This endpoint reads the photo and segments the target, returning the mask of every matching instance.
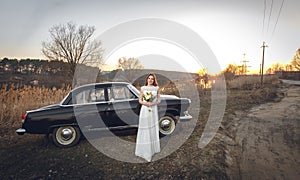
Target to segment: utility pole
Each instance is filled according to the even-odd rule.
[[[260,63],[259,75],[261,75],[261,65]]]
[[[251,66],[247,66],[247,64],[245,63],[250,62],[246,60],[246,55],[244,52],[243,57],[244,55],[244,59],[241,61],[243,65],[242,66],[243,74],[247,74],[248,70],[246,69]]]
[[[264,71],[263,73],[264,65],[264,60],[265,48],[268,47],[265,43],[265,42],[262,43],[264,44],[260,47],[263,48],[262,60],[261,69],[261,89],[263,86],[263,75]]]

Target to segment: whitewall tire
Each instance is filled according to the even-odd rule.
[[[163,116],[159,121],[159,131],[161,136],[163,136],[167,135],[172,134],[175,129],[176,125],[176,123],[174,119],[172,117],[168,116]]]
[[[80,138],[80,131],[78,127],[72,126],[63,126],[54,129],[52,137],[53,139],[54,144],[59,147],[70,147],[75,145],[79,142]]]

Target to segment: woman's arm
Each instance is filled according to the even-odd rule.
[[[142,106],[143,104],[143,103],[142,99],[143,95],[142,91],[140,91],[139,98],[139,102]]]
[[[157,101],[153,103],[153,105],[157,105],[160,104],[161,100],[160,99],[160,94],[157,94]]]
[[[161,101],[160,96],[160,89],[158,89],[157,94],[157,101],[150,104],[152,105],[152,106],[160,104]]]

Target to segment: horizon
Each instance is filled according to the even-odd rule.
[[[141,69],[124,69],[127,70],[137,70],[156,71],[160,71],[173,72],[186,73],[195,74],[199,74],[199,71],[203,70],[204,69],[200,69],[197,71],[193,72],[189,71],[172,69],[165,69],[149,68],[145,68],[145,67]],[[118,69],[117,65],[111,65],[105,64],[101,66],[98,66],[86,65],[92,67],[97,67],[100,71],[101,72],[111,72],[117,70],[123,70],[119,68]],[[19,59],[15,58],[11,58],[5,57],[1,59],[0,60],[0,61],[4,60],[6,58],[9,60],[16,60],[19,62],[23,60],[37,60],[50,62],[51,60],[44,59],[40,59],[22,58]],[[238,75],[258,75],[260,74],[260,70],[253,70],[248,72],[244,74],[235,74]],[[208,75],[217,75],[223,72],[227,68],[222,69],[217,73],[213,73],[207,72]],[[265,74],[267,70],[267,69],[271,67],[266,67],[264,71]],[[284,64],[278,63],[281,65],[286,65]],[[62,61],[65,63],[68,63],[64,61]]]

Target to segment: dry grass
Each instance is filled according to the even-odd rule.
[[[227,88],[230,89],[248,90],[250,90],[260,88],[261,80],[261,78],[262,77],[253,75],[254,76],[240,76],[231,80],[227,81]],[[270,76],[264,76],[264,84],[275,84],[279,83],[278,77],[276,76],[268,75]]]
[[[13,85],[6,85],[8,84],[2,86],[0,90],[0,123],[1,127],[16,127],[20,125],[21,115],[27,111],[25,110],[30,110],[38,108],[44,106],[52,104],[59,103],[63,98],[70,90],[70,86],[64,89],[55,89],[57,88],[50,89],[43,87],[37,87],[25,86],[21,87],[17,85],[11,84]]]

